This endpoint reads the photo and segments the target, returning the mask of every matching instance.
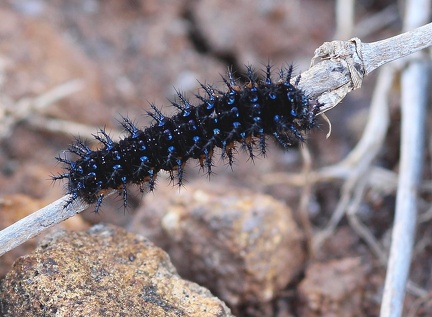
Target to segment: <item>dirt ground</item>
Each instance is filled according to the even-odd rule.
[[[313,0],[301,1],[222,1],[86,0],[72,1],[8,0],[0,4],[0,194],[3,199],[19,194],[34,201],[34,210],[59,198],[64,194],[64,188],[57,183],[53,185],[48,177],[63,170],[55,159],[78,136],[87,139],[101,127],[105,127],[115,139],[122,134],[117,121],[121,114],[133,118],[142,128],[152,121],[145,113],[154,102],[168,115],[174,111],[168,102],[175,99],[176,88],[190,96],[199,92],[197,81],[219,85],[229,66],[240,77],[247,63],[259,70],[269,61],[278,68],[293,63],[297,73],[307,69],[315,49],[325,41],[332,41],[335,33],[334,2]],[[232,308],[235,316],[331,316],[335,306],[346,316],[377,316],[383,290],[386,254],[389,246],[395,202],[394,182],[398,171],[400,134],[399,85],[395,84],[391,101],[391,125],[384,144],[373,165],[383,171],[379,186],[358,184],[353,190],[361,199],[350,210],[355,215],[350,218],[344,216],[320,247],[311,251],[301,276],[270,302],[263,304],[250,304]],[[304,163],[299,147],[286,152],[271,144],[267,156],[248,163],[247,155],[240,153],[233,171],[218,162],[210,182],[226,182],[233,186],[244,187],[268,194],[284,202],[293,209],[296,220],[305,227],[305,216],[313,227],[309,238],[315,241],[333,215],[344,193],[344,175],[318,179],[310,187],[306,206],[300,205],[300,199],[305,192],[304,181],[299,181]],[[365,80],[362,88],[350,94],[339,106],[327,113],[333,127],[331,136],[326,140],[327,124],[320,120],[320,128],[312,132],[303,148],[309,150],[313,172],[337,164],[352,150],[360,138],[367,121],[367,115],[376,77],[374,73]],[[404,316],[432,316],[430,267],[432,262],[432,231],[428,229],[430,225],[430,141],[426,138],[424,181],[420,196],[419,222],[410,278],[412,284],[406,296]],[[127,227],[140,203],[143,195],[133,192],[128,211],[124,214],[118,201],[105,204],[102,214],[96,215],[89,210],[81,215],[87,223],[107,222]],[[363,42],[370,42],[400,33],[401,21],[395,8],[394,17],[389,24],[363,36]],[[358,1],[356,22],[375,16],[393,1]],[[368,229],[378,248],[374,250],[363,238],[355,221]],[[187,181],[204,177],[192,163],[187,170]],[[4,275],[11,260],[0,260]],[[160,180],[157,187],[170,186],[166,180]],[[11,221],[0,215],[4,225]],[[345,298],[345,293],[350,293],[351,301]],[[80,229],[81,223],[70,225]],[[16,214],[16,220],[24,215]]]

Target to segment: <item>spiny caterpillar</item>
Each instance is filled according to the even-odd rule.
[[[53,180],[68,179],[67,192],[72,195],[66,206],[79,198],[90,204],[96,203],[95,212],[98,212],[105,195],[109,189],[118,190],[123,197],[123,206],[127,207],[127,185],[131,183],[138,185],[141,191],[145,190],[144,184],[148,184],[148,190],[154,190],[157,173],[161,170],[168,171],[173,182],[176,178],[178,185],[182,184],[185,163],[191,158],[198,159],[201,167],[211,173],[213,164],[212,160],[215,146],[221,149],[223,159],[228,159],[228,163],[232,167],[236,141],[248,152],[252,159],[257,148],[261,155],[266,155],[266,137],[271,136],[286,149],[294,141],[304,141],[302,134],[317,126],[316,117],[320,109],[320,104],[315,100],[309,99],[298,87],[300,77],[298,76],[294,84],[290,83],[293,67],[279,70],[279,81],[273,83],[270,64],[265,67],[265,79],[259,80],[251,67],[247,65],[247,75],[248,81],[243,87],[237,84],[231,72],[223,80],[227,87],[227,92],[217,90],[209,85],[200,84],[208,96],[196,95],[201,104],[194,106],[178,91],[179,102],[171,104],[178,109],[178,113],[170,118],[164,116],[155,106],[151,105],[154,112],[147,112],[156,122],[143,130],[138,129],[132,121],[124,117],[121,124],[129,136],[115,143],[103,129],[94,137],[104,145],[100,150],[92,151],[82,140],[78,140],[67,149],[79,158],[75,161],[60,157],[56,159],[66,165],[66,172],[57,176],[53,176]]]

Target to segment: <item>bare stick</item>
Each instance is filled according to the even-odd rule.
[[[34,117],[35,114],[41,114],[51,105],[58,101],[67,97],[83,88],[84,84],[82,80],[75,79],[68,81],[53,88],[39,96],[34,98],[22,98],[16,102],[9,100],[7,102],[3,102],[3,113],[0,112],[0,140],[8,137],[16,124],[23,120],[27,120]]]
[[[355,5],[355,0],[337,0],[336,3],[336,32],[333,38],[348,38],[352,36],[354,27],[354,23],[355,17],[354,19],[355,11],[354,9]]]
[[[312,259],[314,256],[312,247],[313,235],[313,231],[308,212],[308,205],[310,201],[312,190],[312,184],[309,180],[309,177],[312,170],[312,161],[311,154],[307,146],[301,146],[301,153],[303,158],[303,162],[302,175],[304,176],[305,182],[300,198],[299,211],[300,222],[305,235],[307,247],[307,252]]]
[[[361,38],[374,33],[399,20],[399,14],[397,4],[391,4],[382,10],[383,11],[378,12],[371,16],[367,16],[364,20],[358,22],[355,27],[353,35],[355,33],[357,37]]]
[[[399,182],[396,203],[396,212],[392,235],[392,241],[381,313],[381,317],[394,316],[401,316],[406,283],[410,266],[417,214],[417,188],[419,184],[422,166],[424,125],[426,103],[427,79],[428,75],[425,65],[417,61],[404,71],[402,78],[402,143]]]
[[[382,54],[380,50],[382,41],[365,45],[358,39],[353,39],[349,41],[337,41],[326,43],[316,50],[314,60],[319,58],[324,59],[312,67],[301,75],[300,88],[304,90],[306,94],[312,98],[317,98],[323,105],[322,112],[329,110],[341,101],[347,93],[360,87],[365,74],[378,67],[377,61]],[[79,203],[73,204],[64,210],[62,207],[69,197],[65,197],[60,200],[36,212],[36,216],[31,215],[0,232],[0,256],[18,245],[35,236],[45,229],[70,217],[86,208],[85,204]],[[385,48],[394,43],[398,45],[394,50],[385,55],[385,60],[382,64],[401,57],[428,46],[432,45],[432,24],[429,24],[412,32],[400,35],[387,40]],[[399,49],[399,45],[412,45],[417,42],[417,46],[413,46],[409,51]],[[369,49],[364,55],[362,51],[365,46],[374,48],[376,51]],[[417,37],[421,39],[414,42],[413,37]],[[373,61],[375,65],[368,65]],[[407,43],[402,44],[403,40]]]
[[[67,219],[84,210],[89,206],[77,200],[76,200],[66,208],[63,208],[71,197],[68,194],[60,199],[41,209],[22,219],[10,226],[0,232],[0,255],[16,247],[39,234],[43,231]]]
[[[365,74],[367,75],[377,68],[391,61],[395,60],[395,56],[402,57],[410,55],[419,50],[429,47],[432,41],[432,23],[430,23],[411,32],[407,32],[397,36],[384,40],[368,44],[364,43],[362,48],[362,52],[365,68]],[[426,3],[424,7],[421,4],[419,8],[424,8],[428,5]]]
[[[0,231],[0,256],[30,239],[38,235],[45,230],[81,212],[90,206],[80,199],[76,199],[66,207],[65,207],[71,197],[70,195],[66,195],[56,201],[22,219],[10,226]],[[116,191],[110,191],[105,194],[106,197],[114,193]]]
[[[349,41],[340,41],[326,42],[316,50],[312,62],[312,66],[317,59],[323,59],[323,61],[303,73],[300,87],[305,91],[307,95],[317,99],[325,106],[320,110],[323,112],[327,111],[335,106],[352,90],[360,88],[364,77],[377,68],[389,62],[411,54],[432,45],[432,22],[413,31],[404,33],[400,35],[383,40],[371,43],[362,43],[360,39],[354,38]]]
[[[347,207],[350,203],[352,193],[354,192],[358,182],[365,174],[369,174],[371,164],[378,154],[385,139],[388,127],[390,123],[388,105],[388,96],[393,82],[396,69],[393,65],[387,65],[380,70],[375,90],[373,96],[367,125],[360,140],[352,151],[348,155],[345,159],[335,165],[323,168],[321,172],[332,174],[336,174],[336,171],[344,170],[348,176],[342,187],[342,197],[339,202],[337,207],[325,229],[315,235],[315,248],[320,248],[322,244],[330,237],[345,214]]]
[[[405,290],[409,272],[414,241],[417,216],[417,191],[421,176],[424,148],[424,120],[426,116],[426,112],[428,85],[428,73],[427,62],[421,59],[421,54],[417,54],[418,59],[411,62],[402,74],[402,95],[401,110],[402,114],[400,170],[394,223],[392,235],[392,240],[383,297],[380,314],[381,317],[398,317],[402,315]],[[406,4],[406,16],[404,22],[404,29],[410,29],[428,20],[431,8],[430,0],[408,0]],[[428,40],[421,36],[411,41],[412,45],[423,46]],[[408,52],[407,48],[399,47],[401,51]],[[432,32],[428,32],[429,41],[432,38]]]

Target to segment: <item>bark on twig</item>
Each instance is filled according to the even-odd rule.
[[[364,77],[377,68],[387,63],[406,56],[428,47],[432,45],[432,22],[415,30],[393,37],[383,40],[371,43],[363,43],[359,38],[354,38],[348,41],[338,41],[326,42],[316,50],[312,62],[312,66],[318,58],[323,60],[303,73],[300,87],[305,91],[307,95],[313,98],[317,98],[324,105],[321,112],[325,112],[336,106],[350,91],[360,88]]]

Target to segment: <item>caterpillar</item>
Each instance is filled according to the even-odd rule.
[[[317,126],[316,118],[321,106],[318,101],[308,98],[298,87],[300,76],[291,84],[293,65],[280,69],[277,82],[272,79],[272,66],[268,64],[264,69],[265,76],[260,80],[251,66],[246,66],[247,74],[246,84],[238,85],[231,71],[222,79],[226,86],[226,91],[220,91],[209,85],[200,84],[207,96],[196,95],[200,104],[194,105],[181,93],[177,91],[178,100],[171,104],[179,110],[173,117],[165,117],[155,105],[151,104],[152,111],[147,113],[155,120],[153,124],[141,131],[128,117],[122,117],[121,125],[128,135],[118,142],[114,142],[103,128],[94,137],[103,145],[97,150],[92,150],[79,138],[67,149],[77,157],[75,161],[61,156],[55,158],[65,166],[65,173],[52,177],[54,181],[67,179],[66,191],[71,196],[65,206],[80,198],[89,204],[94,204],[97,213],[108,190],[117,190],[123,198],[123,207],[127,207],[127,185],[136,184],[144,193],[146,183],[150,192],[154,190],[156,177],[159,171],[163,170],[168,172],[172,181],[182,186],[185,163],[190,159],[197,159],[201,168],[212,174],[214,149],[220,147],[222,159],[228,160],[228,164],[232,167],[237,143],[249,153],[251,159],[255,158],[255,153],[266,156],[267,136],[274,139],[286,149],[297,141],[304,141],[304,133]]]

